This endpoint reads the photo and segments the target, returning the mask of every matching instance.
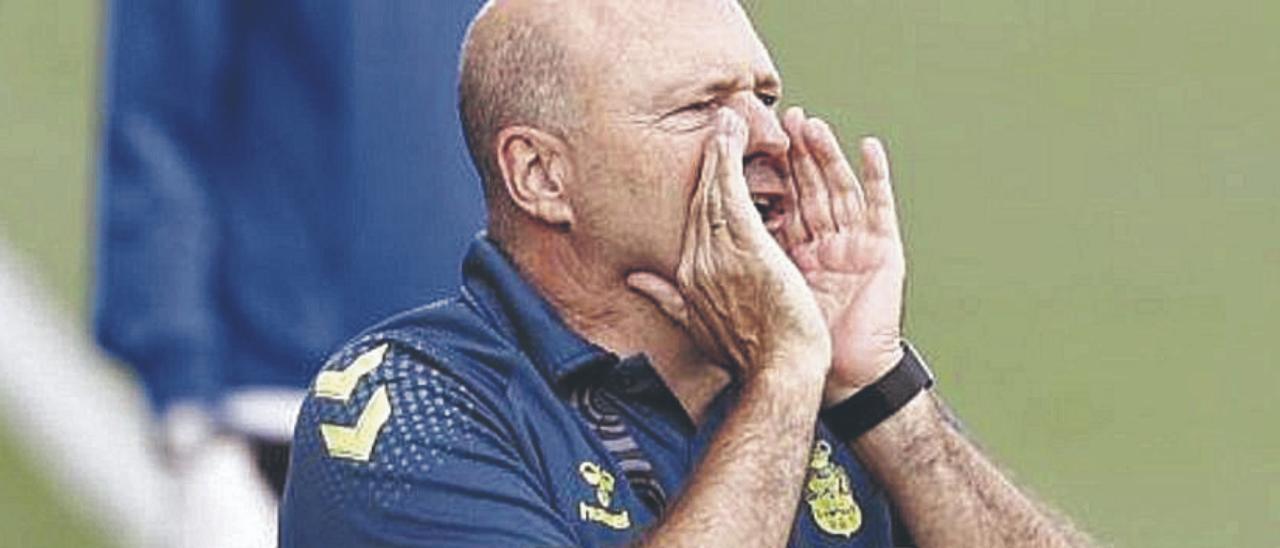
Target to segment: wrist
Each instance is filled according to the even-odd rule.
[[[801,377],[818,380],[819,384],[824,384],[832,366],[832,353],[829,338],[824,333],[823,337],[803,339],[775,346],[763,354],[754,371],[760,374],[781,371],[788,377]]]
[[[895,338],[892,344],[873,359],[863,360],[864,366],[841,363],[833,363],[824,392],[823,408],[828,408],[846,400],[865,388],[878,382],[904,359],[905,351],[902,338]],[[843,372],[855,372],[850,374]]]
[[[826,372],[821,368],[802,363],[803,360],[780,357],[767,367],[763,367],[743,379],[743,396],[793,403],[813,401],[816,408],[820,407]]]
[[[896,414],[934,384],[934,378],[924,361],[909,344],[903,341],[897,362],[875,381],[857,390],[851,395],[822,410],[822,419],[837,437],[845,441],[853,441]]]

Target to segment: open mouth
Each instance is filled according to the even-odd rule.
[[[758,161],[748,161],[744,167],[744,173],[752,202],[759,214],[766,228],[773,232],[782,226],[787,212],[785,176],[767,162]]]
[[[765,191],[751,191],[751,197],[752,201],[760,216],[763,223],[768,230],[773,231],[780,227],[785,217],[786,212],[783,203],[783,194],[779,192]]]

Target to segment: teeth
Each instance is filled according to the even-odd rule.
[[[763,195],[754,195],[751,197],[754,206],[763,218],[767,218],[770,214],[776,205],[778,200],[772,197]]]

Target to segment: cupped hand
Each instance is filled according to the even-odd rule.
[[[745,122],[729,109],[717,113],[716,129],[705,145],[700,178],[691,199],[683,235],[682,252],[673,282],[653,273],[641,272],[628,275],[629,286],[653,300],[666,314],[686,329],[704,352],[719,363],[736,367],[748,378],[772,367],[806,367],[820,380],[830,366],[830,341],[818,305],[798,269],[770,236],[751,201],[743,173],[743,159],[747,138]]]
[[[833,360],[824,395],[824,405],[836,404],[883,375],[901,358],[901,322],[906,265],[885,149],[877,139],[867,138],[859,143],[861,170],[860,177],[849,163],[828,123],[816,118],[808,118],[800,108],[791,108],[784,117],[784,126],[791,140],[790,156],[795,210],[775,236],[802,273],[822,310],[831,338]]]

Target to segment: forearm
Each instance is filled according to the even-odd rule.
[[[940,400],[930,392],[923,392],[896,414],[854,442],[852,448],[888,491],[900,515],[920,547],[1081,547],[1094,545],[1085,535],[1019,490],[957,429]]]
[[[784,371],[763,374],[744,385],[740,401],[717,434],[686,489],[660,523],[641,543],[646,546],[781,546],[785,544],[793,524],[821,397],[822,379],[810,380]]]

